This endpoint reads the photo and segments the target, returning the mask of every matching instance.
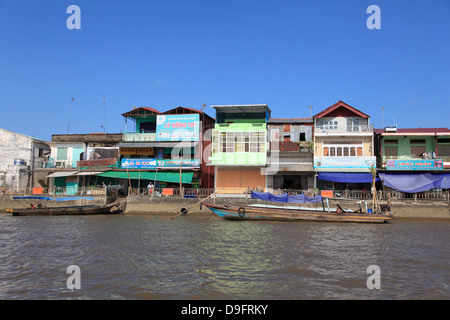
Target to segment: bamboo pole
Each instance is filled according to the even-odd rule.
[[[376,179],[376,170],[372,164],[372,166],[370,170],[372,175],[373,181],[373,185],[372,190],[373,196],[372,209],[372,213],[375,213],[376,203],[376,185],[375,187]]]
[[[184,196],[182,194],[182,161],[183,157],[181,155],[180,160],[179,181],[180,196]]]

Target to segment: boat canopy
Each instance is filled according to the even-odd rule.
[[[278,195],[273,194],[268,192],[260,192],[252,191],[251,194],[252,199],[256,199],[270,201],[274,202],[293,203],[312,203],[321,202],[323,197],[319,195],[314,197],[308,197],[304,194],[296,195],[290,195],[286,193]]]

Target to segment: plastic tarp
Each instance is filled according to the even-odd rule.
[[[393,174],[379,173],[379,175],[384,184],[384,185],[401,192],[410,193],[415,193],[428,191],[432,189],[446,189],[450,188],[450,174],[432,174],[428,173],[412,174]]]
[[[13,199],[16,200],[28,199],[37,200],[50,200],[54,199],[50,197],[36,196],[14,196]]]
[[[373,182],[373,178],[371,173],[355,173],[335,172],[319,172],[318,177],[318,179],[335,182],[346,183],[371,183]],[[376,178],[376,182],[377,181],[381,180],[378,178]]]
[[[320,195],[315,197],[305,197],[307,196],[303,194],[297,195],[290,195],[286,193],[278,195],[273,194],[268,192],[260,192],[252,191],[251,194],[252,199],[256,199],[274,202],[291,203],[311,203],[320,202],[322,201],[322,197]]]
[[[66,197],[64,198],[56,198],[53,200],[58,201],[63,201],[80,200],[94,200],[94,198],[92,197]]]

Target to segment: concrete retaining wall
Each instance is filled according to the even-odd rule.
[[[210,215],[213,213],[204,206],[198,204],[202,199],[195,198],[191,199],[182,199],[178,197],[156,197],[152,198],[148,196],[129,196],[127,202],[125,214],[130,215],[147,214],[176,215],[180,213],[183,208],[187,208],[190,215]],[[394,217],[400,219],[450,219],[450,214],[448,202],[434,201],[407,201],[401,202],[391,202],[391,208],[394,213]],[[232,204],[245,205],[257,203],[266,204],[267,202],[259,200],[236,198],[219,198],[215,200],[215,204]],[[344,208],[350,208],[356,211],[359,207],[355,200],[330,199],[329,203],[331,208],[335,208],[335,202],[339,203]],[[367,201],[368,209],[372,206],[371,201]],[[205,202],[213,203],[214,199],[207,199]],[[322,203],[318,203],[318,208],[322,207]]]
[[[95,200],[77,200],[63,201],[59,202],[50,200],[40,200],[43,205],[55,207],[75,206],[84,205],[104,205],[106,200],[105,195],[99,196],[93,196]],[[30,207],[31,202],[36,206],[39,201],[33,200],[15,200],[9,195],[0,195],[0,213],[6,213],[6,209],[23,208]]]
[[[212,215],[211,211],[199,203],[202,199],[196,198],[164,197],[156,197],[152,198],[148,195],[128,196],[125,212],[126,215],[166,215],[177,216],[183,208],[189,209],[189,215]],[[416,202],[412,201],[401,201],[392,202],[391,207],[395,219],[427,219],[431,220],[438,219],[450,219],[450,214],[448,202],[438,201],[418,201]],[[6,209],[15,208],[22,208],[29,205],[32,202],[35,206],[38,202],[27,200],[14,200],[8,195],[0,195],[0,213],[5,213]],[[106,200],[104,195],[99,196],[94,196],[95,200],[79,200],[59,202],[52,201],[51,206],[71,206],[92,204],[95,205],[104,205]],[[237,198],[216,198],[215,204],[229,204],[245,205],[257,203],[262,204],[268,203],[260,200]],[[344,208],[350,208],[357,211],[358,207],[356,200],[331,199],[329,202],[331,208],[335,208],[335,202],[339,203]],[[371,201],[367,201],[368,209],[372,206]],[[213,203],[214,199],[207,199],[205,202]],[[322,204],[318,203],[316,208],[321,208]],[[48,203],[43,199],[44,204]]]

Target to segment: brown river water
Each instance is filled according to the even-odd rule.
[[[97,216],[15,217],[0,214],[0,299],[124,299],[211,300],[266,299],[275,300],[342,299],[450,299],[450,221],[395,221],[384,225],[299,222],[252,222],[226,221],[216,217],[182,216],[173,219],[163,216],[131,216],[127,215]],[[70,265],[78,265],[80,289],[68,289],[67,280],[71,274],[66,271]],[[379,267],[379,289],[368,289],[367,281],[371,274],[367,270],[372,264]]]

